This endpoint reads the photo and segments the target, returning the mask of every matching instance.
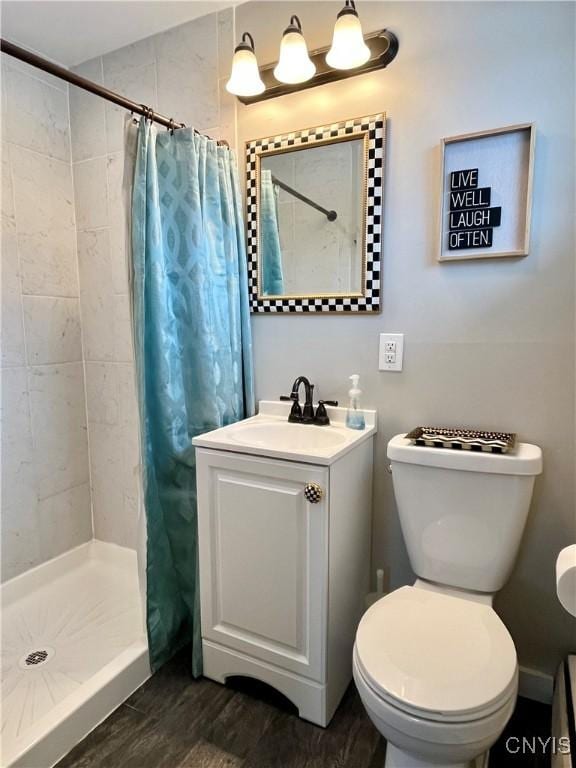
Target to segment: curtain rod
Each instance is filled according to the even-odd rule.
[[[77,87],[83,89],[120,106],[131,112],[141,115],[171,130],[186,127],[184,123],[179,123],[156,112],[146,105],[137,103],[65,68],[49,61],[7,40],[0,38],[0,48],[1,52],[20,60],[36,68],[40,69]],[[228,142],[219,139],[218,144],[224,146],[228,146]],[[196,134],[201,135],[199,131],[193,129]]]
[[[306,196],[291,187],[277,178],[276,176],[272,175],[272,180],[273,184],[279,187],[291,195],[324,214],[327,217],[328,221],[333,221],[337,219],[337,213],[333,210],[328,210]]]

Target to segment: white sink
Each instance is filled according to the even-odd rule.
[[[292,404],[278,401],[260,401],[258,415],[234,424],[204,434],[193,439],[194,446],[274,457],[318,464],[330,464],[358,444],[376,433],[375,411],[365,411],[366,425],[365,430],[352,430],[345,426],[346,408],[327,407],[331,423],[326,426],[288,423],[287,418]]]
[[[268,421],[257,422],[249,420],[241,423],[234,430],[230,430],[229,437],[231,442],[245,444],[263,448],[270,447],[285,451],[310,452],[324,451],[328,449],[333,449],[347,441],[347,436],[339,429],[322,426],[293,424],[288,422]]]

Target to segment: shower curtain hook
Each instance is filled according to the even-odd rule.
[[[175,127],[175,123],[173,118],[170,118],[170,123],[169,130],[171,135],[173,136],[174,134]]]

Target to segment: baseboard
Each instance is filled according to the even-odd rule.
[[[520,666],[519,674],[519,695],[542,703],[548,704],[552,704],[553,695],[554,679],[552,675],[549,675],[533,669]]]

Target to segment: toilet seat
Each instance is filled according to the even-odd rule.
[[[364,615],[357,630],[355,649],[355,662],[363,679],[376,695],[406,714],[436,722],[468,722],[486,717],[504,706],[508,699],[517,693],[517,660],[514,644],[506,628],[491,606],[468,599],[416,587],[402,587],[374,604]]]

